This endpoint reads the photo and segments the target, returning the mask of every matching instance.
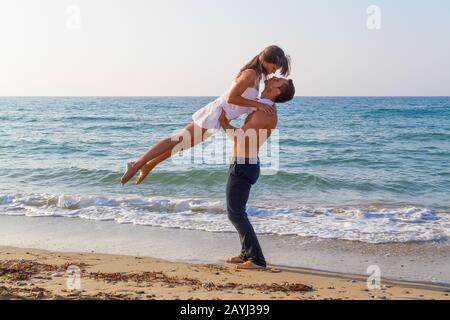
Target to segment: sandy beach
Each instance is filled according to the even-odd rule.
[[[128,256],[107,255],[92,253],[65,253],[31,249],[23,249],[8,247],[0,247],[0,299],[120,299],[181,300],[293,300],[352,299],[356,300],[417,299],[429,299],[448,300],[450,292],[447,286],[420,283],[389,281],[383,282],[380,290],[367,290],[366,277],[298,269],[292,271],[279,268],[270,268],[264,271],[238,271],[231,266],[204,264],[192,264],[169,262],[156,259]],[[74,283],[72,274],[67,273],[68,268],[73,271],[73,266],[79,267],[80,273],[79,288]]]

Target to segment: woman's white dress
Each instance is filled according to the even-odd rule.
[[[226,116],[229,120],[233,120],[238,118],[245,114],[250,114],[257,110],[255,108],[243,107],[227,103],[228,98],[230,91],[234,84],[229,89],[225,94],[196,112],[192,118],[195,124],[200,127],[205,129],[214,130],[218,130],[221,128],[219,119],[224,109]],[[259,90],[255,88],[247,88],[242,95],[243,98],[251,100],[257,100],[259,94]]]

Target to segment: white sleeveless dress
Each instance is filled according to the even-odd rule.
[[[214,130],[212,131],[220,130],[221,127],[219,119],[224,109],[226,116],[229,120],[233,120],[238,118],[245,114],[251,114],[257,110],[254,108],[242,107],[235,105],[227,103],[227,102],[231,88],[235,85],[235,81],[230,88],[225,94],[196,112],[192,118],[195,124],[200,127],[205,129]],[[257,100],[259,94],[259,90],[255,88],[247,88],[242,95],[243,98],[250,100]]]

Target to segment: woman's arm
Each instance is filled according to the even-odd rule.
[[[262,111],[273,114],[275,111],[273,106],[269,106],[261,103],[257,101],[247,99],[242,97],[242,95],[248,88],[253,86],[256,80],[257,76],[255,71],[251,70],[246,70],[240,75],[235,84],[232,88],[229,95],[227,102],[231,104],[237,105],[243,107],[255,108]]]

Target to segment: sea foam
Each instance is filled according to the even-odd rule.
[[[396,243],[444,241],[450,237],[450,223],[449,214],[418,207],[365,209],[359,208],[317,208],[308,207],[288,208],[248,207],[248,215],[254,226],[257,233],[285,236],[297,236],[327,239],[336,239],[374,243]],[[125,197],[109,198],[105,197],[45,194],[0,194],[0,215],[10,215],[34,217],[60,217],[77,218],[102,221],[114,221],[124,224],[196,230],[211,232],[236,232],[228,220],[224,203],[220,201],[211,201],[199,199],[176,199]]]

